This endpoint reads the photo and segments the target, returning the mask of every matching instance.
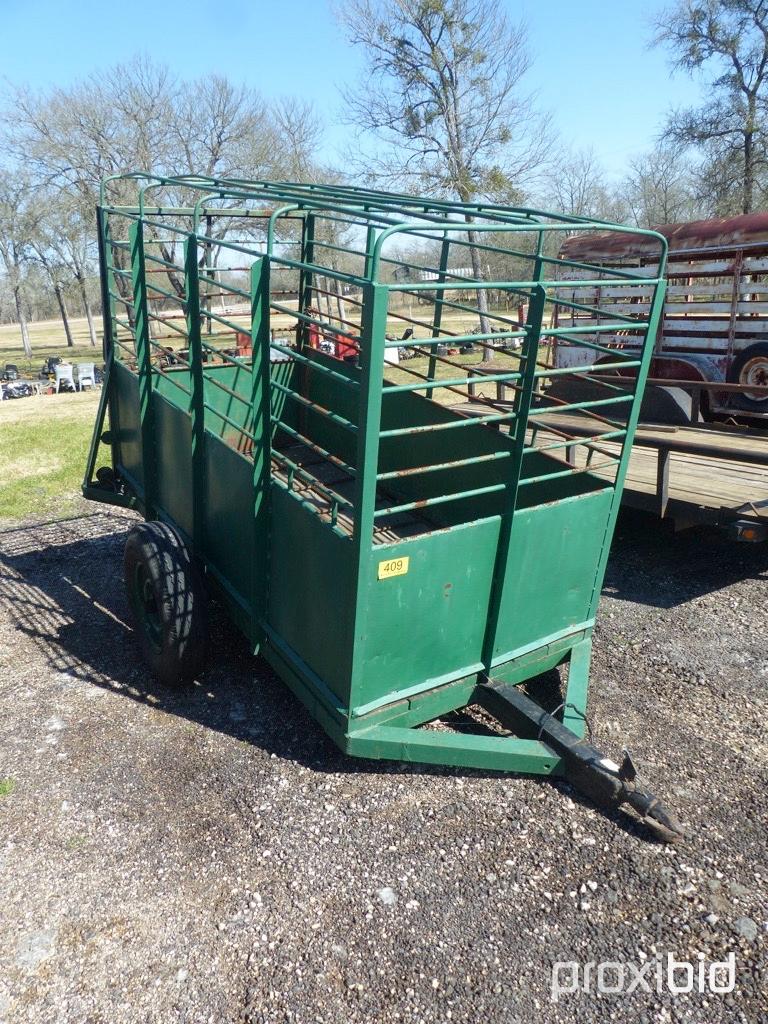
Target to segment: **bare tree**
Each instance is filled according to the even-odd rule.
[[[65,299],[62,267],[54,261],[53,254],[39,238],[35,238],[30,245],[33,253],[30,259],[39,264],[47,276],[56,299],[66,339],[67,347],[75,347]]]
[[[24,288],[25,272],[32,255],[31,241],[34,228],[34,221],[30,214],[28,186],[24,181],[12,183],[10,179],[4,179],[0,186],[0,260],[11,291],[26,358],[31,358],[32,352],[24,301]]]
[[[93,272],[92,264],[94,257],[93,225],[81,213],[78,202],[64,191],[34,189],[31,209],[34,220],[32,243],[35,261],[45,270],[54,291],[69,345],[73,345],[66,307],[65,290],[68,283],[74,285],[86,316],[91,346],[96,346],[97,338],[87,283]]]
[[[62,264],[68,269],[76,284],[88,327],[90,345],[94,347],[98,344],[91,300],[88,290],[88,281],[93,275],[94,242],[91,218],[85,217],[77,205],[66,202],[65,197],[60,196],[52,240],[52,245]]]
[[[629,218],[638,226],[645,227],[691,220],[700,214],[695,195],[695,173],[690,161],[686,159],[679,148],[662,143],[650,152],[629,162],[629,170],[620,186],[620,191],[625,203]]]
[[[291,97],[283,97],[272,108],[271,115],[275,133],[279,141],[275,151],[274,176],[302,182],[316,181],[322,178],[328,180],[329,172],[318,165],[315,155],[321,142],[322,126],[314,106],[308,101]]]
[[[31,199],[29,209],[30,230],[29,239],[30,261],[37,263],[46,274],[56,299],[68,347],[74,347],[74,340],[71,329],[64,291],[64,279],[69,276],[68,270],[59,252],[59,237],[53,222],[49,218],[51,210],[49,198],[38,194]]]
[[[106,176],[140,168],[149,171],[165,166],[169,151],[167,127],[175,84],[167,69],[142,57],[106,72],[99,72],[67,89],[60,88],[38,93],[22,87],[13,90],[4,114],[6,145],[11,154],[23,163],[29,174],[42,186],[64,188],[83,199],[93,209],[101,180]]]
[[[766,193],[765,172],[768,161],[768,4],[765,0],[679,0],[657,20],[656,43],[668,46],[672,54],[674,66],[691,74],[709,68],[713,76],[708,84],[709,99],[701,107],[676,111],[670,116],[665,137],[676,143],[700,148],[707,160],[723,169],[730,168],[733,189],[730,195],[730,204],[745,213],[751,212]]]
[[[91,218],[103,177],[139,170],[165,177],[194,174],[217,178],[265,178],[282,176],[287,165],[309,165],[317,138],[309,107],[292,109],[301,114],[287,139],[286,124],[292,113],[290,101],[283,101],[273,114],[255,90],[232,84],[225,76],[209,76],[190,81],[178,81],[166,67],[140,57],[106,72],[98,72],[71,87],[43,92],[14,89],[4,115],[6,148],[18,162],[28,168],[40,190],[58,197],[54,208],[66,211],[66,231],[54,209],[48,243],[77,279],[89,323],[91,319],[85,283],[90,256],[86,243],[93,233]],[[252,231],[252,224],[210,217],[204,225],[206,235],[214,240],[202,245],[201,264],[216,268],[221,248],[215,243],[224,239],[230,230]],[[188,205],[189,190],[170,188],[155,194],[159,200]],[[183,277],[168,268],[167,277],[180,301],[184,300]],[[130,188],[113,183],[109,195],[113,202],[129,201]],[[175,263],[180,241],[161,243],[163,258]],[[125,256],[120,251],[114,255],[120,269],[125,269]],[[128,298],[124,279],[119,277],[116,285]],[[60,242],[54,247],[53,236],[60,233]]]
[[[525,29],[508,21],[499,0],[346,0],[339,12],[351,41],[365,51],[368,71],[358,87],[345,93],[348,120],[364,135],[372,135],[385,147],[368,159],[371,173],[380,180],[423,189],[432,194],[456,197],[466,204],[480,198],[507,201],[519,200],[527,176],[543,162],[546,134],[529,95],[522,91],[523,80],[530,65]],[[476,232],[468,231],[474,278],[481,281],[483,273]],[[485,290],[479,288],[477,297],[482,333],[489,333]]]
[[[245,86],[236,86],[221,74],[175,84],[162,127],[168,152],[155,154],[154,164],[160,154],[164,157],[166,174],[196,174],[215,178],[236,177],[259,177],[267,174],[275,152],[276,140],[268,109],[259,94]]]
[[[561,150],[556,161],[544,175],[544,202],[561,213],[601,220],[623,220],[624,209],[619,198],[607,183],[605,172],[593,150],[589,149]]]

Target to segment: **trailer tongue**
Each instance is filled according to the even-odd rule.
[[[642,823],[664,842],[676,842],[684,838],[684,829],[673,814],[656,798],[638,782],[637,772],[629,753],[625,750],[623,763],[619,766],[603,755],[598,749],[568,728],[514,686],[492,680],[483,686],[481,698],[486,706],[499,720],[522,733],[530,729],[535,730],[537,739],[543,740],[562,761],[565,777],[581,793],[608,810],[617,810],[626,803],[635,811]]]
[[[629,758],[619,769],[583,740],[592,636],[601,588],[664,291],[665,238],[638,231],[658,255],[647,276],[570,261],[580,277],[562,282],[557,238],[597,228],[593,223],[525,209],[451,203],[344,187],[194,178],[153,178],[139,174],[106,183],[99,213],[107,375],[84,484],[86,497],[138,509],[148,521],[133,530],[126,549],[126,582],[141,644],[154,672],[169,683],[197,674],[205,652],[205,597],[209,592],[340,747],[352,755],[562,776],[604,807],[630,806],[662,840],[678,839],[683,829],[639,783]],[[605,381],[591,400],[539,403],[536,396],[546,381],[569,375],[591,378],[601,357],[632,375],[623,388]],[[520,691],[520,685],[560,666],[569,668],[560,708],[548,713]],[[602,311],[594,283],[616,280],[653,298],[643,313]],[[494,717],[480,734],[448,730],[443,717],[475,704]],[[583,349],[588,358],[576,367],[554,368],[549,357],[551,335]],[[564,304],[593,311],[599,326],[552,326],[553,309]],[[599,335],[619,331],[638,340],[631,354],[610,349]],[[599,425],[585,434],[554,425],[553,411]],[[478,390],[477,368],[485,353],[482,382],[511,392],[511,403]],[[101,444],[109,448],[112,465],[97,467]],[[619,407],[625,411],[619,424],[608,418]]]

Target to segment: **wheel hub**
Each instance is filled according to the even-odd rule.
[[[739,383],[745,387],[754,386],[768,386],[768,356],[760,354],[747,361],[744,365],[739,376]],[[745,391],[745,396],[752,401],[763,403],[768,402],[768,396],[763,392]]]
[[[137,564],[134,584],[135,602],[139,618],[144,629],[153,644],[159,648],[162,640],[162,628],[159,611],[151,578],[147,574],[144,564]]]

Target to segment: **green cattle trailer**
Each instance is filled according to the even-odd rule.
[[[643,231],[658,246],[654,274],[580,264],[580,282],[557,256],[563,234],[610,226],[525,209],[453,203],[343,187],[196,178],[155,178],[139,173],[106,181],[98,213],[107,372],[84,484],[86,497],[138,509],[148,522],[133,530],[125,552],[128,591],[144,653],[160,678],[170,682],[198,671],[203,652],[206,593],[213,592],[235,623],[344,751],[353,755],[551,775],[566,773],[584,792],[609,805],[629,804],[664,839],[680,835],[678,823],[637,783],[629,758],[619,769],[583,739],[592,631],[641,395],[663,299],[665,240]],[[655,292],[649,315],[576,302],[573,295],[615,282]],[[567,373],[588,378],[600,358],[601,394],[594,400],[571,403],[548,396],[548,384]],[[540,708],[518,686],[558,666],[567,667],[567,684],[558,709]],[[550,357],[552,338],[593,352],[594,359],[576,371],[553,368]],[[597,418],[605,427],[588,437],[548,425],[553,415]],[[487,727],[454,732],[438,720],[464,707]],[[578,305],[589,325],[554,327],[557,309]],[[629,356],[621,350],[626,336],[643,342]],[[606,367],[624,375],[621,388],[606,379]],[[102,445],[111,451],[111,465],[97,468]],[[587,465],[577,469],[576,448],[587,451]]]

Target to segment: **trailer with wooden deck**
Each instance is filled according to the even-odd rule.
[[[657,230],[668,240],[667,287],[624,491],[623,503],[672,519],[678,527],[704,522],[724,527],[737,539],[759,541],[768,538],[768,216],[762,213],[684,224],[661,225]],[[571,300],[584,293],[575,289],[567,302],[554,305],[553,326],[581,326],[587,333],[592,328],[610,351],[636,352],[636,341],[623,331],[603,334],[604,317],[648,308],[651,293],[611,280],[598,280],[590,297],[603,311],[599,315]],[[655,268],[655,257],[644,240],[632,233],[599,232],[567,238],[561,248],[563,278],[575,275],[582,260],[642,276]],[[579,379],[551,379],[547,393],[555,400],[587,398],[634,370],[606,366],[613,357],[607,353],[597,360],[597,370]],[[553,363],[560,369],[584,364],[583,350],[555,331],[553,338]],[[584,431],[585,425],[569,425],[568,416],[558,425]]]

